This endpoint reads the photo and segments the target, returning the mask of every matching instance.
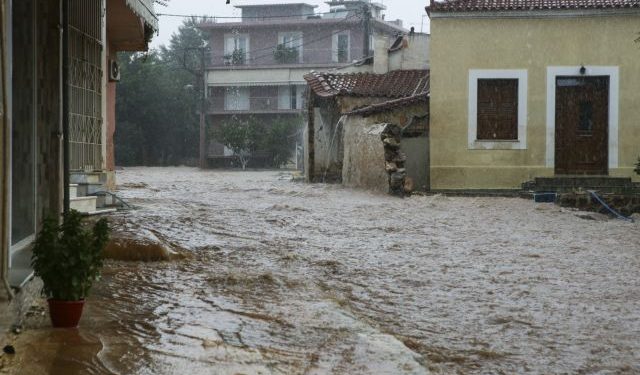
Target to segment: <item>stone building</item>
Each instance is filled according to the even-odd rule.
[[[391,189],[391,177],[398,177],[403,184],[406,177],[410,177],[416,188],[426,190],[429,185],[428,165],[429,149],[429,84],[430,76],[428,70],[396,70],[385,74],[365,73],[351,73],[341,74],[313,72],[305,76],[310,89],[309,114],[306,134],[305,173],[306,179],[311,182],[341,182],[347,186],[387,192]],[[385,140],[390,131],[394,131],[397,143],[389,147]]]

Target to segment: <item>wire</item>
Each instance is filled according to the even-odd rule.
[[[346,28],[344,29],[338,30],[331,33],[322,37],[301,43],[298,47],[302,48],[306,45],[310,44],[327,39],[333,37],[333,36],[345,31],[350,30],[350,28]],[[272,50],[270,53],[256,56],[250,56],[250,60],[253,61],[260,60],[260,59],[273,56],[273,52],[277,46],[271,48],[267,48]],[[235,65],[230,65],[230,67],[234,66]]]
[[[324,12],[295,15],[268,16],[205,16],[179,14],[159,13],[155,15],[160,16],[169,17],[188,18],[216,19],[262,19],[285,18],[292,18],[309,17],[325,15],[330,14],[337,14],[341,13],[348,12],[347,10],[336,12]]]
[[[312,43],[323,40],[336,34],[345,31],[349,30],[351,28],[346,28],[333,32],[325,37],[324,37],[309,41],[304,41],[304,37],[301,37],[290,40],[289,43],[292,43],[298,41],[303,41],[300,45],[300,47]],[[278,43],[278,44],[249,51],[250,54],[258,52],[270,50],[272,52],[277,49],[277,47],[282,43]],[[344,24],[354,19],[361,19],[361,14],[357,13],[348,17],[347,17],[336,23],[338,25]],[[210,59],[217,58],[223,58],[227,55],[226,53],[221,55],[210,55]],[[256,57],[250,57],[252,60],[264,57],[265,56],[270,56],[271,54],[261,56],[259,55]],[[186,48],[173,50],[175,51],[186,50]]]

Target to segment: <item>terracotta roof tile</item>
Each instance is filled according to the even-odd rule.
[[[399,70],[384,74],[362,73],[355,73],[343,74],[312,72],[308,74],[304,77],[310,87],[318,96],[325,97],[329,97],[341,95],[346,96],[404,98],[420,94],[429,88],[429,70]]]
[[[371,105],[364,107],[345,113],[349,115],[355,114],[360,115],[366,117],[374,114],[388,111],[414,104],[422,102],[425,103],[429,103],[429,92],[409,97],[397,99]]]
[[[451,0],[437,1],[431,0],[431,5],[427,8],[429,12],[456,12],[511,11],[546,10],[571,10],[594,9],[609,9],[640,8],[640,0]]]

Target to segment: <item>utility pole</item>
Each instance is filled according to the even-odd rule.
[[[200,81],[200,84],[193,86],[197,89],[198,85],[202,85],[200,93],[199,130],[199,166],[202,170],[206,168],[206,115],[207,107],[206,98],[207,82],[205,54],[208,47],[193,47],[191,48],[184,48],[183,65],[184,69],[193,74],[196,80]],[[187,63],[187,51],[198,51],[200,54],[200,68],[198,71],[190,69]]]
[[[368,58],[371,48],[370,42],[371,26],[371,11],[369,6],[367,3],[363,3],[363,21],[364,29],[363,54],[363,58]]]
[[[205,66],[205,47],[200,48],[201,68],[200,73],[201,71],[201,81],[202,87],[201,94],[200,113],[199,136],[199,165],[202,170],[206,168],[206,107],[206,96],[207,84]]]

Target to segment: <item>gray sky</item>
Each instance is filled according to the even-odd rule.
[[[322,12],[327,11],[328,7],[323,0],[231,0],[231,5],[225,4],[225,0],[171,0],[168,7],[163,7],[156,5],[156,13],[163,13],[197,15],[220,16],[240,16],[240,10],[233,7],[232,5],[268,3],[279,3],[302,2],[318,5],[317,11]],[[427,4],[429,0],[376,0],[382,3],[387,7],[386,14],[386,20],[403,19],[405,28],[409,28],[415,25],[416,31],[420,31],[422,27],[420,22],[424,22],[424,31],[428,32],[428,22],[424,8]],[[171,35],[176,32],[183,19],[170,17],[159,17],[160,21],[160,30],[159,35],[155,35],[150,47],[156,47],[162,44],[168,43]]]

